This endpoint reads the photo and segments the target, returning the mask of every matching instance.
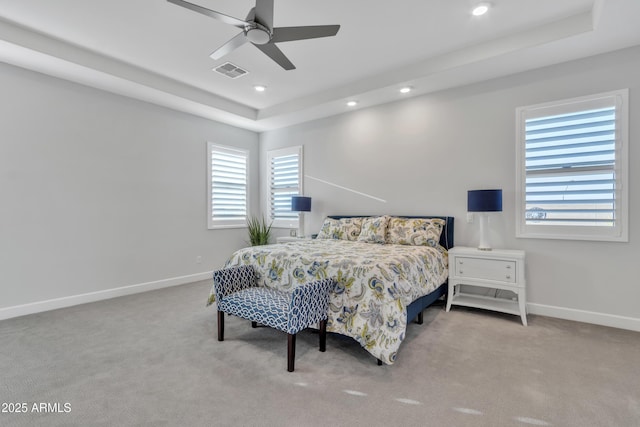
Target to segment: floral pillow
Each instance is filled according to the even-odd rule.
[[[357,240],[361,242],[384,244],[389,216],[380,216],[378,217],[367,217],[363,218],[361,231]]]
[[[446,222],[442,219],[436,218],[427,219],[419,218],[405,218],[391,217],[387,228],[386,239],[387,243],[404,245],[427,246],[435,247],[439,244],[440,236]]]
[[[360,217],[347,218],[337,219],[326,218],[321,229],[316,238],[319,239],[332,239],[356,241],[361,232],[362,220],[361,216]]]

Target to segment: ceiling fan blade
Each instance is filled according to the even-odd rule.
[[[221,21],[227,24],[235,26],[240,28],[244,28],[248,23],[240,19],[223,14],[203,7],[183,0],[166,0],[169,2],[174,4],[191,10],[213,18]]]
[[[279,27],[273,29],[273,36],[271,41],[275,43],[280,42],[326,37],[335,36],[340,28],[340,25],[322,25],[320,26],[310,26],[288,27]]]
[[[273,18],[274,4],[274,0],[256,0],[255,13],[255,21],[264,26],[270,29],[274,28],[273,27]]]
[[[266,44],[261,45],[253,44],[255,46],[268,56],[279,65],[286,70],[292,70],[296,68],[276,45],[270,42]]]
[[[255,7],[254,7],[252,8],[251,8],[245,19],[246,22],[250,22],[255,21]]]
[[[215,60],[217,60],[221,58],[244,44],[248,41],[245,36],[244,32],[240,32],[226,43],[222,46],[210,54],[210,57]]]

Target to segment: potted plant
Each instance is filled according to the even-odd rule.
[[[250,244],[253,246],[264,245],[268,244],[270,236],[271,228],[271,224],[267,225],[265,220],[262,216],[260,218],[252,216],[252,217],[247,218],[247,225],[249,236]]]

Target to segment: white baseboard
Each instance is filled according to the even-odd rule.
[[[0,320],[6,319],[98,301],[180,285],[212,278],[212,271],[200,273],[121,287],[99,291],[31,303],[12,307],[0,308]],[[528,313],[539,315],[612,327],[640,332],[640,319],[628,317],[547,305],[527,303]]]
[[[575,309],[553,306],[531,303],[527,303],[528,313],[563,319],[624,329],[640,332],[640,319],[636,318],[614,315]]]
[[[156,281],[126,286],[94,292],[64,297],[4,308],[0,308],[0,320],[12,318],[37,313],[57,309],[128,295],[160,289],[168,287],[175,286],[212,278],[212,271],[209,271],[190,275],[170,278]]]

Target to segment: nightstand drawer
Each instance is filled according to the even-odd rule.
[[[510,261],[473,258],[461,257],[456,257],[455,266],[455,272],[457,277],[467,277],[477,279],[493,280],[512,283],[516,283],[516,261]]]

